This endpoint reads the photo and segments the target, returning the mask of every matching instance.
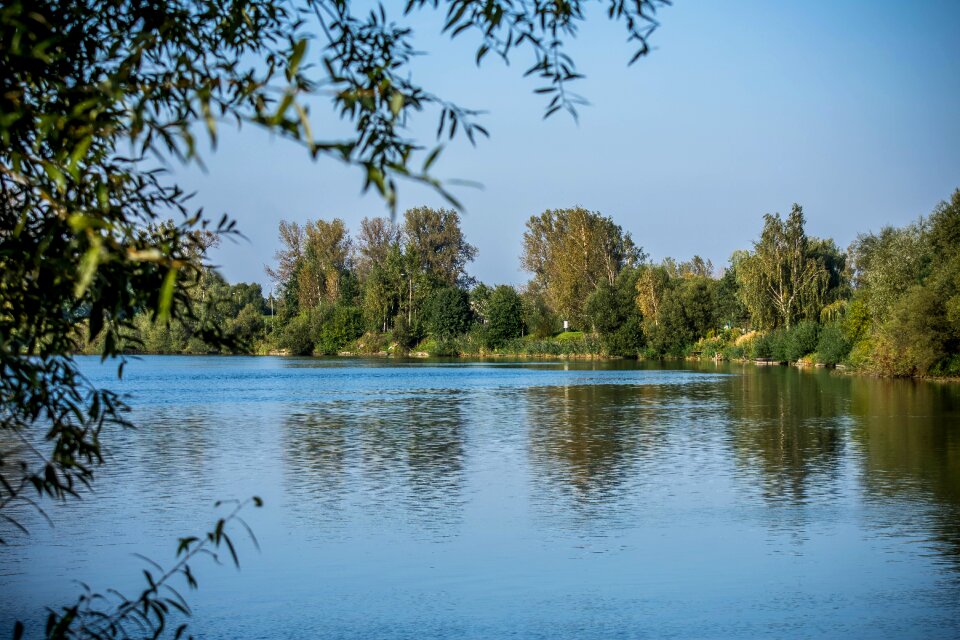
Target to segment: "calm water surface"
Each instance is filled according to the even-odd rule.
[[[139,553],[169,564],[178,537],[207,530],[217,499],[261,495],[267,504],[247,514],[263,550],[240,542],[241,570],[198,563],[200,590],[188,596],[196,614],[191,629],[201,638],[606,638],[819,637],[960,638],[960,385],[887,381],[776,367],[704,366],[664,369],[642,364],[417,362],[227,357],[148,357],[129,363],[122,383],[94,358],[82,363],[92,379],[128,395],[139,430],[107,434],[108,464],[97,477],[95,495],[49,509],[54,528],[27,512],[30,537],[6,534],[14,543],[0,549],[0,637],[22,618],[39,634],[45,605],[70,603],[80,579],[97,589],[141,587]]]

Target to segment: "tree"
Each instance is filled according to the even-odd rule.
[[[786,221],[778,215],[764,215],[764,227],[759,240],[754,243],[754,251],[737,264],[737,275],[742,301],[749,310],[755,327],[767,329],[783,326],[788,328],[802,318],[817,318],[826,298],[831,276],[823,262],[812,252],[810,239],[805,235],[803,209],[795,203]]]
[[[731,256],[730,266],[723,271],[716,290],[716,311],[718,324],[732,328],[748,326],[750,320],[749,313],[743,303],[739,291],[739,285],[736,274],[737,265],[741,257],[746,257],[746,252],[738,251]]]
[[[634,285],[636,308],[642,312],[643,330],[650,348],[659,355],[682,355],[685,349],[717,327],[718,322],[720,282],[712,277],[712,264],[696,256],[691,262],[678,263],[670,258],[664,259],[660,265],[646,265],[640,269]]]
[[[476,248],[467,243],[460,226],[460,215],[454,210],[419,207],[405,211],[401,238],[403,250],[403,262],[401,276],[405,281],[405,295],[401,299],[401,307],[406,309],[408,326],[416,333],[420,322],[420,311],[436,290],[443,287],[466,288],[473,282],[466,272],[466,265],[476,257]]]
[[[356,257],[354,261],[358,272],[361,278],[365,279],[373,270],[386,264],[392,248],[399,245],[401,231],[399,226],[390,219],[382,217],[369,218],[365,217],[361,221],[360,229],[356,246]]]
[[[642,316],[635,300],[638,283],[643,269],[628,268],[621,271],[613,285],[602,282],[587,301],[586,312],[593,328],[600,336],[608,353],[612,355],[636,357],[643,345]]]
[[[612,285],[623,268],[638,263],[642,256],[641,250],[635,246],[630,235],[608,217],[578,207],[572,209],[548,210],[539,216],[532,216],[527,222],[523,240],[522,267],[533,274],[532,287],[543,291],[552,310],[577,324],[585,322],[584,302],[602,281]]]
[[[297,272],[297,289],[301,308],[311,308],[319,306],[323,303],[334,303],[340,296],[341,279],[347,270],[351,249],[351,240],[342,219],[335,219],[330,222],[319,220],[305,224],[305,241],[302,259],[302,265]]]
[[[428,329],[431,335],[440,340],[446,340],[465,333],[470,326],[471,314],[468,294],[464,291],[455,287],[444,287],[435,291],[431,296],[428,303],[427,314]]]
[[[508,341],[522,336],[524,327],[523,320],[523,304],[520,296],[513,287],[506,285],[499,285],[490,293],[486,307],[486,314],[487,322],[484,328],[484,337],[488,346],[492,348],[498,348]]]
[[[960,189],[946,202],[941,202],[929,217],[900,229],[886,227],[878,234],[861,235],[850,250],[854,258],[856,293],[850,306],[857,316],[847,318],[850,337],[855,342],[851,357],[860,364],[883,374],[908,376],[939,375],[957,375],[960,371]]]
[[[476,247],[466,242],[460,224],[460,214],[450,209],[434,209],[427,207],[410,208],[405,212],[402,232],[405,250],[411,257],[411,262],[418,273],[427,277],[430,281],[449,286],[465,287],[472,283],[466,272],[466,265],[476,258]]]
[[[645,319],[655,326],[659,325],[660,315],[663,304],[663,299],[670,283],[670,275],[668,269],[662,266],[650,265],[644,265],[640,270],[639,276],[636,282],[636,289],[637,293],[636,302]]]

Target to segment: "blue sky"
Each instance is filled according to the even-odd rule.
[[[479,70],[473,63],[475,40],[440,37],[441,16],[428,12],[409,19],[424,55],[413,64],[414,78],[426,87],[465,106],[488,111],[482,120],[492,136],[472,148],[465,140],[449,145],[435,169],[440,177],[478,180],[484,188],[455,188],[465,208],[463,228],[480,253],[469,271],[484,282],[520,284],[528,279],[518,262],[525,220],[546,209],[580,205],[613,217],[653,259],[700,255],[722,266],[734,249],[750,247],[766,212],[788,212],[793,201],[804,205],[810,234],[833,238],[844,248],[861,232],[906,223],[928,212],[960,185],[960,2],[954,1],[730,1],[680,0],[659,14],[662,25],[653,37],[654,53],[627,68],[631,51],[621,26],[595,11],[569,49],[586,78],[575,88],[590,101],[576,122],[561,113],[543,122],[543,100],[531,93],[537,81],[521,77],[530,59],[520,51],[509,68],[490,56]],[[205,155],[206,173],[193,167],[177,169],[177,177],[211,216],[229,213],[249,239],[225,243],[213,257],[229,280],[268,282],[262,268],[273,259],[278,221],[341,217],[353,231],[362,217],[387,213],[375,195],[361,195],[361,174],[330,160],[310,161],[299,147],[247,127],[240,133],[224,131],[217,151]],[[437,195],[421,187],[404,184],[399,207],[445,204]],[[430,144],[436,121],[425,115],[411,125],[411,134]],[[324,118],[317,114],[315,129],[335,131],[340,125]]]

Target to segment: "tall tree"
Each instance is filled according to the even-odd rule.
[[[530,216],[523,239],[522,267],[533,274],[532,287],[543,291],[554,311],[581,326],[586,320],[584,305],[587,298],[602,281],[612,286],[622,268],[638,263],[642,257],[642,251],[635,246],[630,235],[610,218],[580,207],[570,209],[548,210],[539,216]]]
[[[785,221],[778,215],[766,214],[760,239],[754,243],[754,251],[737,265],[737,274],[742,301],[750,312],[754,324],[759,328],[789,327],[799,320],[805,318],[817,319],[824,303],[830,280],[830,274],[823,262],[811,249],[811,242],[804,230],[805,219],[800,205],[795,204]]]
[[[405,250],[411,257],[411,263],[416,270],[435,282],[451,286],[467,287],[472,282],[466,272],[466,265],[475,259],[477,251],[475,247],[467,243],[461,228],[459,213],[451,209],[435,209],[426,207],[409,208],[404,214],[403,235]]]
[[[520,296],[513,287],[506,285],[499,285],[491,291],[485,311],[487,323],[484,328],[484,340],[489,347],[496,348],[502,345],[509,340],[520,337],[523,333],[523,304]]]
[[[401,230],[398,224],[387,218],[383,217],[365,218],[361,220],[359,232],[357,236],[355,266],[360,277],[364,279],[376,268],[382,268],[387,262],[391,249],[400,243]]]
[[[348,266],[351,249],[351,241],[343,220],[335,219],[330,222],[319,220],[305,224],[305,239],[302,260],[302,266],[297,272],[299,301],[302,308],[314,308],[324,302],[331,303],[337,301],[340,295],[341,279]]]

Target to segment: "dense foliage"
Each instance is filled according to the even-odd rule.
[[[611,218],[581,208],[550,211],[530,219],[521,262],[534,276],[526,287],[477,283],[465,271],[477,251],[465,241],[456,212],[421,208],[407,210],[400,225],[383,218],[363,219],[358,240],[354,242],[341,221],[309,223],[305,227],[337,229],[325,252],[305,252],[309,240],[295,223],[281,222],[278,265],[268,270],[278,284],[277,316],[259,323],[261,353],[278,349],[297,354],[347,352],[355,353],[508,354],[644,357],[712,357],[849,366],[885,375],[960,375],[960,191],[930,215],[903,229],[884,228],[878,234],[861,235],[846,253],[831,240],[807,236],[802,209],[796,204],[787,219],[767,214],[753,249],[734,252],[727,267],[719,270],[698,256],[684,263],[670,258],[651,263]],[[303,298],[300,275],[317,256],[334,268],[326,282],[349,282],[334,296]],[[227,333],[236,332],[240,315],[223,325]]]

